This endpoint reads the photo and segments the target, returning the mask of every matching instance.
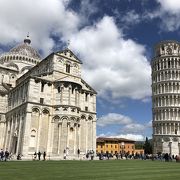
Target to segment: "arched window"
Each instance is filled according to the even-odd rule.
[[[70,64],[66,64],[66,72],[69,73],[70,73]]]
[[[69,135],[69,139],[73,139],[74,130],[72,126],[70,129]]]

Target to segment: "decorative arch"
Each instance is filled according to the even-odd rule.
[[[89,115],[88,120],[93,120],[93,118],[94,117],[90,116]]]
[[[81,119],[86,119],[86,117],[87,116],[83,115],[82,114]]]
[[[48,115],[46,114],[50,114],[49,111],[49,109],[45,108],[42,110],[42,113]]]
[[[59,119],[61,118],[57,115],[56,115],[52,118],[55,119]]]
[[[62,122],[64,120],[69,120],[68,116],[62,116],[61,118]]]
[[[56,122],[60,121],[60,117],[57,115],[56,115],[52,118],[52,122]]]
[[[74,117],[70,117],[71,122],[72,121],[75,121],[77,119]]]
[[[39,113],[40,111],[39,107],[33,107],[32,110],[33,113]]]

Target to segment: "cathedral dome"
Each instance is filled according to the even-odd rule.
[[[26,56],[30,58],[37,59],[41,59],[40,55],[39,54],[35,49],[31,47],[30,42],[31,44],[31,41],[29,37],[29,35],[24,39],[24,43],[20,44],[15,47],[11,49],[9,53],[12,54]]]

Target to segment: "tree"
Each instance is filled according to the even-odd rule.
[[[152,145],[148,139],[147,136],[144,144],[144,153],[147,154],[152,154]]]

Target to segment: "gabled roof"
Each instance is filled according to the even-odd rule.
[[[55,54],[66,58],[70,60],[75,61],[82,64],[82,62],[70,49],[66,48],[65,50],[56,52]]]
[[[97,94],[97,92],[86,82],[82,79],[81,80],[82,84],[84,84],[88,90],[93,91],[93,93]]]

